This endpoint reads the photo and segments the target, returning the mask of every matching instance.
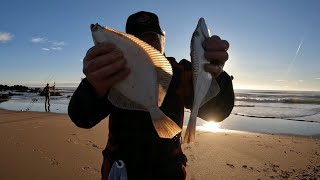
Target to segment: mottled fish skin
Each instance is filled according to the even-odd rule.
[[[191,41],[191,59],[193,74],[193,78],[194,98],[188,125],[185,134],[183,142],[186,143],[195,142],[196,121],[198,116],[199,108],[206,102],[213,97],[217,95],[220,89],[214,77],[212,79],[212,75],[204,70],[204,65],[209,63],[207,59],[204,56],[204,50],[202,44],[204,40],[210,37],[210,33],[206,25],[204,18],[200,18],[197,26],[193,34]]]
[[[161,138],[172,138],[177,134],[181,132],[181,128],[158,108],[162,103],[171,80],[172,72],[172,67],[166,58],[157,50],[143,41],[131,35],[107,27],[103,27],[98,24],[95,25],[91,25],[92,36],[95,44],[105,42],[113,43],[123,52],[124,57],[127,61],[126,65],[130,70],[130,74],[123,80],[112,87],[108,94],[108,98],[113,105],[122,109],[148,111],[149,112],[156,131]]]

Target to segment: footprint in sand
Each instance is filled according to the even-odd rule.
[[[44,153],[44,150],[35,148],[31,151],[36,152],[38,152],[42,154]]]
[[[25,144],[22,142],[14,142],[14,144],[19,146],[23,146]]]
[[[226,165],[232,168],[234,168],[236,167],[232,164],[227,163]]]
[[[55,166],[56,166],[60,165],[60,161],[59,163],[55,158],[46,157],[42,157],[50,163],[50,165]]]
[[[253,167],[249,167],[246,165],[241,166],[246,169],[254,171],[253,170],[255,169]]]
[[[92,147],[99,149],[104,149],[95,144],[92,144]]]
[[[86,145],[89,146],[91,146],[98,149],[102,149],[104,148],[97,146],[99,145],[93,144],[95,143],[90,140],[84,140],[87,141]]]
[[[190,156],[190,160],[193,161],[197,160],[196,159],[196,157],[195,156],[191,154]]]
[[[87,171],[93,173],[97,173],[101,172],[97,169],[89,166],[84,166],[82,169],[82,170]]]
[[[288,151],[293,152],[297,154],[301,154],[301,152],[293,150],[294,149],[291,149]]]
[[[69,138],[65,140],[65,141],[69,143],[80,144],[75,140],[73,140]]]

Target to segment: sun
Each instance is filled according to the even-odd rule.
[[[205,122],[201,127],[200,125],[198,129],[205,131],[214,132],[222,131],[222,129],[220,127],[220,123],[216,122]]]

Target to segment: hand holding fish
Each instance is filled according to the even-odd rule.
[[[228,60],[229,56],[227,50],[229,49],[229,45],[228,41],[224,40],[221,40],[219,36],[214,35],[209,38],[205,39],[202,45],[204,49],[204,55],[207,60],[211,63],[204,66],[205,70],[205,71],[209,72],[212,76],[216,78],[217,77],[223,72],[223,68],[226,61]]]
[[[114,44],[108,43],[101,43],[94,46],[87,51],[86,55],[83,60],[83,72],[86,76],[88,81],[94,88],[98,96],[98,97],[103,97],[106,93],[113,85],[122,80],[129,74],[129,69],[125,65],[126,61],[121,50],[117,48]]]

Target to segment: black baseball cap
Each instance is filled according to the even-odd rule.
[[[142,34],[146,32],[154,32],[161,35],[164,35],[164,33],[161,29],[159,24],[159,20],[157,15],[153,13],[144,11],[140,11],[138,12],[133,14],[128,17],[126,24],[126,33],[133,34],[131,35],[137,36]]]

